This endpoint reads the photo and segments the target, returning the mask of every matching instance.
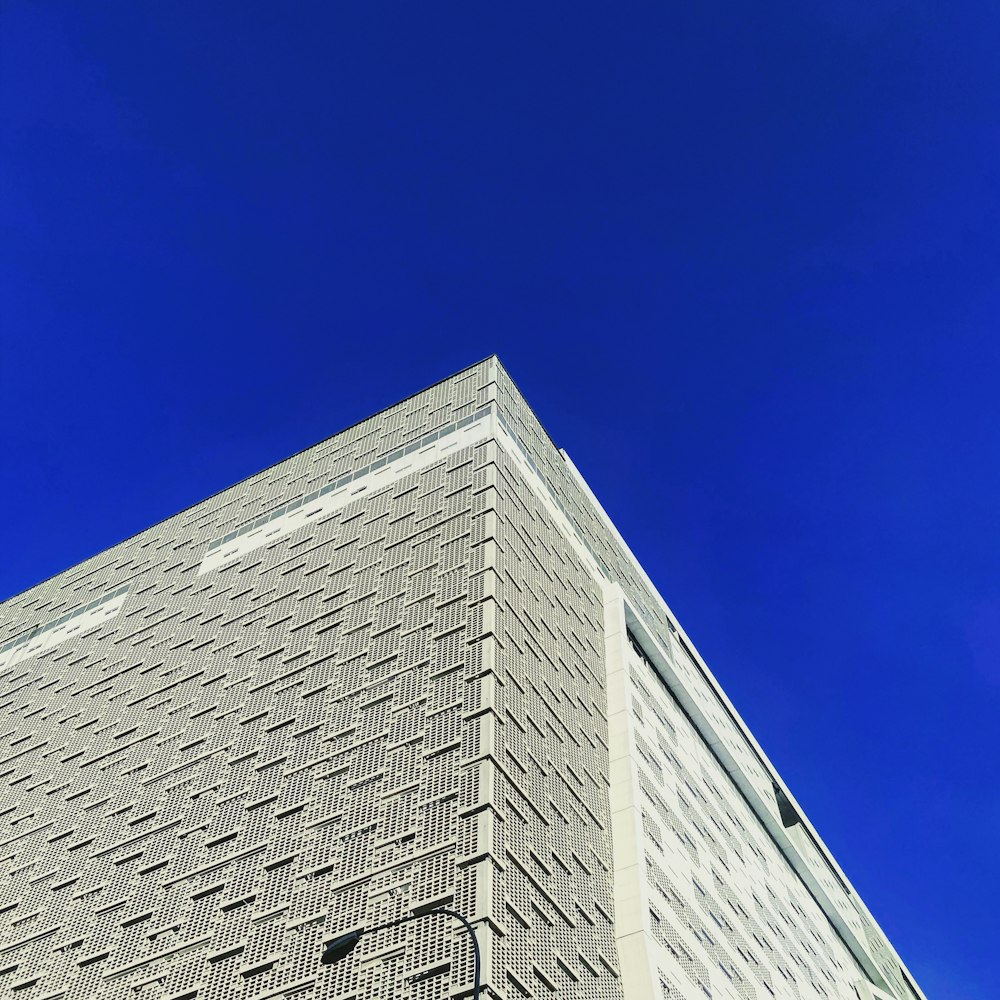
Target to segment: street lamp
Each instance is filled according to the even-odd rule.
[[[321,960],[321,964],[328,965],[335,964],[347,956],[356,946],[364,934],[392,928],[423,917],[438,914],[450,916],[461,922],[471,937],[474,957],[474,985],[473,1000],[480,1000],[481,961],[477,936],[471,923],[461,914],[453,910],[442,907],[437,907],[432,909],[410,914],[392,921],[370,927],[363,927],[332,939],[325,944]]]

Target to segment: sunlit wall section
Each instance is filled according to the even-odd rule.
[[[507,917],[496,909],[508,865],[492,855],[486,814],[494,805],[493,787],[478,780],[490,748],[489,663],[496,661],[485,591],[497,493],[491,436],[492,364],[478,365],[251,478],[4,603],[0,611],[0,873],[0,993],[23,998],[221,1000],[233,997],[444,998],[468,993],[473,978],[469,935],[443,918],[429,917],[366,937],[344,963],[320,967],[324,939],[444,903],[476,921],[489,986],[507,983],[501,948]]]

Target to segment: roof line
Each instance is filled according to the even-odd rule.
[[[495,352],[440,379],[415,392],[364,417],[319,440],[228,485],[133,533],[23,589],[12,594],[0,601],[0,605],[5,604],[54,579],[77,568],[106,552],[133,539],[146,532],[258,476],[267,471],[304,453],[349,430],[390,410],[491,360],[495,360],[503,368]]]
[[[563,450],[558,444],[543,422],[528,398],[498,356],[495,354],[483,360],[488,360],[493,359],[502,370],[509,380],[526,405],[529,411],[536,421],[550,443],[556,451],[561,459]]]

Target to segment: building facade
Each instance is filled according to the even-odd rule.
[[[483,997],[567,997],[591,1000],[913,1000],[924,996],[565,454],[555,447],[497,359],[492,357],[103,552],[0,605],[0,994],[28,1000],[296,998],[438,1000],[472,994],[472,941],[461,925],[428,911],[445,905],[472,920],[481,947]],[[416,913],[425,916],[363,937],[350,955],[329,967],[319,963],[324,940]]]

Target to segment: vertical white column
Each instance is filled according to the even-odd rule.
[[[641,809],[637,796],[638,782],[632,747],[634,742],[629,704],[626,649],[628,644],[623,595],[616,583],[604,586],[605,642],[605,662],[607,673],[610,796],[615,888],[615,932],[625,1000],[657,1000],[658,988],[656,969],[650,948],[648,887],[646,878]]]

